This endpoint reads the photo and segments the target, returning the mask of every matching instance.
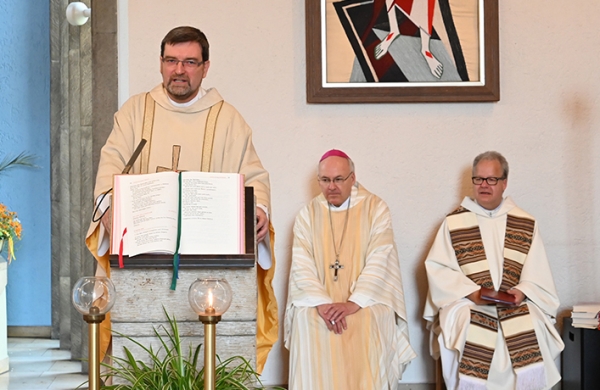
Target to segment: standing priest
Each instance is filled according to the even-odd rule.
[[[257,234],[259,258],[258,277],[257,364],[257,370],[261,372],[268,354],[278,336],[277,305],[271,284],[274,274],[274,260],[272,256],[273,232],[268,215],[270,204],[269,174],[263,167],[252,143],[252,131],[238,111],[224,100],[215,88],[205,89],[200,87],[209,70],[209,44],[204,33],[193,27],[184,26],[175,28],[166,35],[161,43],[159,62],[162,82],[149,92],[132,96],[115,115],[113,129],[101,153],[94,195],[98,202],[111,187],[113,175],[121,173],[142,139],[148,141],[131,169],[131,173],[150,173],[168,170],[182,170],[239,173],[245,175],[245,185],[253,187],[257,203]],[[104,229],[111,226],[104,217],[102,223],[92,222],[87,235],[86,244],[99,263],[99,272],[109,274],[108,251],[108,234],[104,234]],[[103,352],[108,346],[109,334],[102,334],[101,341]],[[101,204],[103,209],[109,206]]]
[[[323,155],[318,167],[318,180],[322,193],[301,210],[295,221],[293,253],[289,284],[289,294],[285,317],[285,345],[290,351],[290,367],[289,388],[293,390],[310,389],[395,389],[408,362],[416,356],[409,343],[401,277],[389,210],[385,202],[356,182],[353,163],[346,154],[338,150],[331,150]]]
[[[424,315],[432,330],[432,353],[436,359],[441,355],[443,375],[448,389],[503,389],[530,390],[550,388],[561,379],[554,361],[565,347],[554,326],[554,319],[559,303],[548,261],[535,219],[517,206],[510,197],[502,198],[508,179],[508,163],[502,155],[496,152],[485,152],[474,158],[472,175],[474,199],[466,197],[458,209],[446,217],[438,233],[425,263],[429,286],[429,294]],[[490,299],[502,300],[506,303],[491,303]]]

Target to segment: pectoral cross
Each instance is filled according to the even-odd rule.
[[[338,270],[344,268],[344,266],[340,264],[338,259],[336,259],[334,264],[330,265],[329,267],[330,269],[334,269],[334,281],[337,281],[338,279]]]
[[[172,160],[172,167],[170,168],[159,166],[156,168],[156,172],[174,171],[178,171],[178,164],[180,156],[181,149],[181,145],[173,145]]]

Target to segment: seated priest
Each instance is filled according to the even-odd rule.
[[[472,177],[474,198],[465,197],[459,208],[447,216],[440,228],[425,263],[429,286],[429,292],[424,314],[432,333],[431,344],[432,357],[441,358],[443,375],[447,389],[549,389],[561,379],[554,361],[560,354],[564,345],[554,325],[559,302],[543,243],[534,217],[518,207],[510,197],[503,198],[508,178],[508,163],[500,153],[491,151],[478,155],[473,162]]]
[[[300,211],[295,222],[292,260],[289,282],[289,294],[285,316],[285,345],[290,352],[289,390],[313,389],[343,389],[347,390],[396,389],[405,367],[416,355],[409,342],[401,276],[389,209],[384,201],[361,186],[356,180],[353,161],[340,150],[331,150],[323,155],[318,166],[318,180],[322,193]]]

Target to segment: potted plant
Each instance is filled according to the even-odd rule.
[[[0,254],[6,246],[7,250],[7,260],[10,265],[11,260],[16,259],[14,253],[14,241],[21,239],[21,224],[15,212],[9,210],[6,205],[0,203]],[[4,173],[9,169],[19,166],[35,167],[34,161],[35,156],[23,152],[13,158],[5,157],[0,164],[0,174]]]
[[[4,204],[0,203],[0,253],[2,253],[6,242],[7,252],[7,260],[10,265],[11,260],[16,258],[14,254],[14,240],[21,240],[21,224],[17,217],[16,213],[9,210]]]
[[[153,389],[176,390],[204,390],[204,369],[198,367],[201,344],[194,348],[190,345],[185,353],[180,337],[176,320],[170,316],[163,307],[170,329],[162,325],[158,329],[154,328],[154,333],[162,347],[156,350],[118,332],[113,333],[125,337],[143,349],[147,359],[141,361],[135,357],[128,348],[124,347],[125,358],[112,356],[112,364],[101,364],[108,369],[105,379],[112,378],[126,384],[105,385],[100,388],[110,390],[142,390]],[[225,360],[218,359],[215,375],[215,390],[237,389],[242,390],[263,389],[259,376],[245,357],[235,356]]]

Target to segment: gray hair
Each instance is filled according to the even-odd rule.
[[[472,168],[472,173],[474,176],[476,167],[481,160],[498,161],[501,165],[503,172],[503,177],[508,179],[509,170],[509,166],[507,161],[503,155],[498,152],[494,151],[487,151],[482,153],[475,157]]]

